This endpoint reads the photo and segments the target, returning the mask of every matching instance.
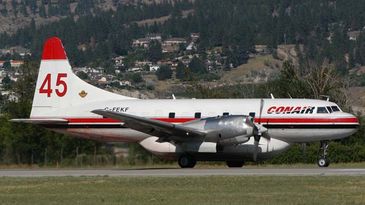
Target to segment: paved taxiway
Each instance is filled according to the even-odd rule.
[[[54,177],[71,176],[75,177],[82,176],[133,176],[137,177],[146,176],[172,177],[181,176],[337,176],[365,176],[365,169],[335,169],[329,168],[297,169],[274,169],[268,168],[256,169],[252,168],[218,169],[201,169],[197,168],[195,169],[23,169],[9,170],[11,169],[0,170],[0,177]]]

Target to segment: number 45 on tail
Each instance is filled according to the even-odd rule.
[[[59,73],[57,76],[55,94],[59,97],[64,97],[67,92],[67,85],[64,79],[67,78],[67,73]],[[52,78],[50,73],[48,73],[45,77],[45,78],[39,90],[39,93],[43,94],[47,94],[47,97],[51,97],[51,96],[53,92],[51,81]]]

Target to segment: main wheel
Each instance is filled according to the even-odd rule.
[[[226,161],[227,166],[231,168],[239,168],[243,166],[244,164],[244,162],[242,161]]]
[[[196,160],[191,156],[184,154],[185,155],[181,155],[178,160],[178,163],[181,168],[193,168],[196,164]]]
[[[319,167],[328,167],[330,163],[330,161],[326,158],[319,158],[317,163]]]

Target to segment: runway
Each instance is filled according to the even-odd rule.
[[[266,168],[258,169],[254,168],[214,169],[198,169],[200,168],[192,169],[170,169],[155,169],[16,169],[12,170],[8,169],[0,170],[0,177],[65,177],[69,176],[73,177],[90,176],[99,176],[122,177],[170,177],[193,176],[365,176],[365,169],[342,169],[324,168],[302,169],[276,169]]]

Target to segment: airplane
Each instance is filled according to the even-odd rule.
[[[181,168],[193,168],[198,161],[225,161],[228,167],[242,167],[246,161],[259,161],[269,159],[283,152],[293,144],[300,143],[320,142],[319,154],[317,163],[319,167],[327,167],[330,163],[327,151],[329,141],[348,137],[357,131],[360,122],[354,115],[342,111],[338,105],[330,101],[313,99],[181,99],[138,99],[112,93],[93,86],[80,79],[72,70],[62,43],[58,37],[51,37],[45,41],[42,55],[30,117],[26,119],[12,119],[13,122],[29,123],[39,125],[51,130],[77,137],[111,143],[138,143],[144,148],[158,157],[170,160],[176,160]]]

